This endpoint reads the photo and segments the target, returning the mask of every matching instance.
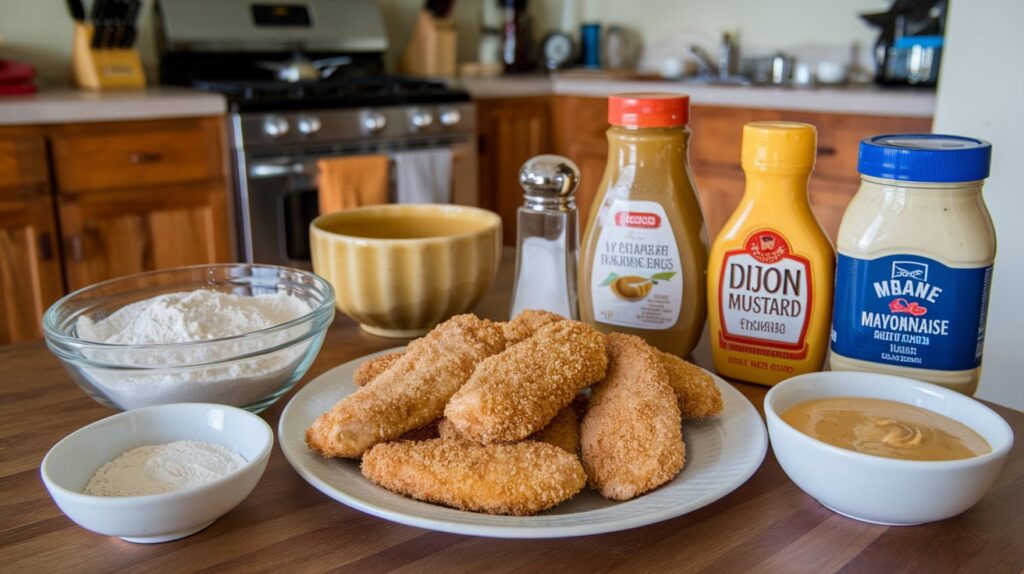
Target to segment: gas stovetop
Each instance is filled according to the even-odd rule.
[[[427,104],[453,103],[469,101],[469,95],[464,91],[452,88],[443,83],[396,76],[380,76],[376,77],[347,77],[326,79],[317,81],[292,83],[272,80],[194,80],[191,85],[198,89],[225,94],[231,103],[233,111],[244,112],[280,111]]]

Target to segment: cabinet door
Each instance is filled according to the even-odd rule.
[[[42,337],[41,318],[46,309],[63,294],[63,285],[56,240],[56,228],[52,200],[47,197],[11,199],[8,194],[0,193],[0,344]]]
[[[835,244],[840,223],[846,208],[859,187],[858,182],[838,181],[812,177],[809,186],[809,193],[812,209],[818,221],[831,240]]]
[[[60,197],[59,206],[66,275],[69,289],[76,289],[100,281],[124,275],[145,271],[187,265],[226,262],[231,258],[227,206],[227,193],[222,183],[210,183],[195,186],[162,188],[148,191],[135,190],[97,193]]]
[[[702,167],[693,171],[695,183],[708,230],[709,242],[713,242],[738,205],[743,195],[745,184],[743,173],[730,169],[707,167]]]
[[[549,99],[545,98],[528,98],[481,100],[477,104],[479,144],[480,148],[479,191],[482,206],[497,212],[502,217],[504,244],[515,245],[517,210],[523,201],[518,175],[523,164],[533,156],[551,152]]]

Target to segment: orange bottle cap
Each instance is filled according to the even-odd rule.
[[[743,169],[765,172],[773,172],[782,174],[810,172],[815,164],[816,148],[816,129],[813,125],[799,122],[766,121],[747,123],[743,129],[741,160]]]
[[[689,106],[689,96],[685,95],[658,93],[613,94],[609,99],[608,120],[612,125],[627,127],[646,128],[679,127],[688,124]]]

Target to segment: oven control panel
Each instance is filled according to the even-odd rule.
[[[387,106],[347,109],[308,110],[299,112],[279,112],[269,113],[253,112],[243,113],[233,118],[234,143],[235,149],[269,146],[366,142],[431,137],[446,138],[471,136],[475,131],[475,108],[473,103],[448,103],[444,104],[421,104],[413,106]]]

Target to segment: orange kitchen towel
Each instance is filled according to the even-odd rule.
[[[344,156],[322,159],[317,162],[319,209],[321,214],[350,209],[355,207],[388,203],[389,195],[389,157],[385,155],[361,155],[357,156]]]

